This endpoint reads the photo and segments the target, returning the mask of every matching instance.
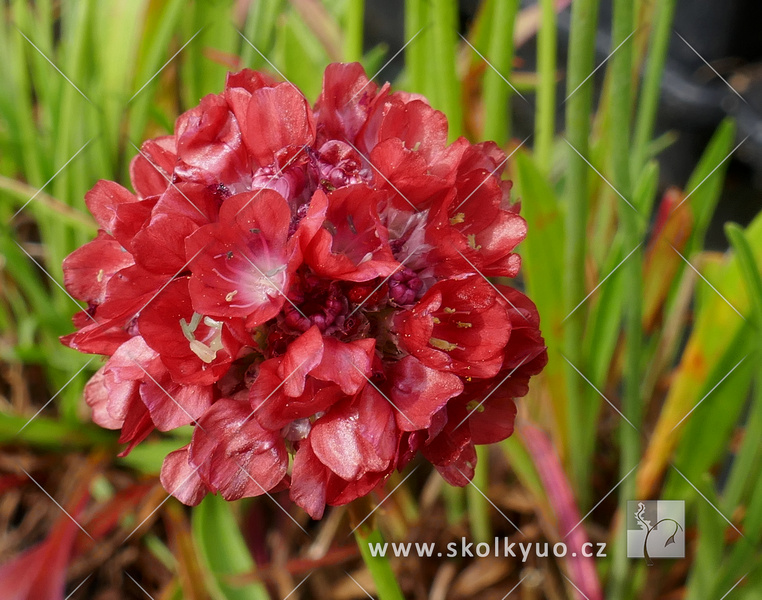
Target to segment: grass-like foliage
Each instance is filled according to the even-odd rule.
[[[506,165],[530,232],[521,247],[523,284],[539,309],[550,362],[520,404],[515,435],[499,446],[481,449],[474,485],[450,490],[427,468],[393,477],[366,505],[333,510],[317,525],[279,496],[231,504],[212,497],[191,512],[167,498],[155,480],[164,455],[187,442],[189,431],[149,439],[125,459],[116,459],[116,435],[91,425],[82,400],[83,386],[101,362],[60,345],[77,308],[62,286],[62,259],[95,235],[96,225],[84,207],[84,194],[100,178],[128,184],[128,165],[143,140],[170,132],[177,115],[223,87],[226,72],[250,66],[289,79],[314,101],[327,63],[359,59],[372,77],[401,47],[363,47],[363,1],[102,0],[8,0],[0,10],[0,444],[1,562],[7,562],[46,536],[61,540],[68,520],[51,498],[79,520],[95,539],[78,538],[61,573],[68,594],[90,576],[72,598],[96,598],[99,590],[122,585],[119,597],[194,598],[267,598],[301,594],[306,598],[397,598],[501,598],[518,584],[535,588],[528,598],[722,598],[759,599],[762,582],[762,391],[762,217],[745,228],[727,224],[728,252],[704,251],[704,238],[722,191],[729,155],[737,143],[733,122],[721,123],[683,190],[660,191],[658,153],[666,141],[653,135],[675,1],[614,0],[610,57],[594,76],[598,0],[572,1],[568,64],[558,64],[556,13],[570,3],[548,0],[521,11],[519,0],[485,0],[461,37],[457,3],[451,0],[406,0],[404,11],[404,66],[394,86],[424,95],[449,118],[450,138],[495,139],[511,156]],[[513,559],[411,558],[401,561],[369,556],[367,541],[449,541],[463,536],[477,542],[505,536],[514,541],[590,541],[607,543],[607,556],[593,559],[539,558],[526,565]],[[626,558],[627,500],[685,500],[686,558],[647,562]],[[537,72],[530,72],[515,59],[518,46],[536,43]],[[382,500],[382,507],[349,537],[347,533]],[[530,112],[534,122],[513,124],[511,115]],[[516,139],[518,129],[534,131],[526,141]],[[559,105],[565,126],[556,127]]]

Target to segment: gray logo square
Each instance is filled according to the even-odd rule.
[[[631,558],[645,558],[649,565],[653,564],[652,559],[683,558],[685,554],[685,514],[684,501],[675,501],[654,500],[650,501],[627,501],[627,556]]]

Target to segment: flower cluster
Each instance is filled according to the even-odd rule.
[[[526,394],[529,380],[547,361],[536,308],[520,291],[486,279],[516,277],[521,261],[513,249],[525,237],[525,222],[509,199],[511,182],[500,179],[506,156],[494,143],[471,144],[462,138],[448,145],[446,118],[422,97],[373,84],[358,64],[332,64],[326,69],[321,96],[312,108],[297,88],[249,70],[229,75],[222,95],[210,95],[177,119],[174,134],[147,141],[130,166],[135,195],[115,182],[99,181],[85,199],[100,228],[96,239],[71,254],[64,263],[66,288],[89,307],[74,318],[78,331],[62,339],[70,348],[110,356],[85,389],[95,423],[120,431],[125,454],[154,431],[194,425],[191,443],[166,457],[160,479],[167,490],[186,504],[195,505],[210,491],[231,500],[288,488],[292,499],[317,519],[327,505],[341,505],[368,493],[420,452],[451,484],[464,486],[474,473],[476,444],[490,444],[511,435],[516,409],[512,399]]]

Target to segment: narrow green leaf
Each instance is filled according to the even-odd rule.
[[[726,234],[737,256],[740,271],[748,294],[752,301],[752,314],[757,329],[762,328],[762,278],[750,244],[741,228],[732,222],[725,225]]]
[[[364,0],[347,0],[346,21],[344,47],[344,59],[347,61],[360,61],[363,55],[363,30],[364,8]]]
[[[302,90],[306,97],[314,101],[320,93],[321,81],[315,74],[323,71],[329,60],[320,43],[315,37],[297,14],[291,13],[290,17],[283,24],[276,43],[276,54],[281,60],[277,63],[281,68],[285,76],[293,83]]]
[[[688,256],[702,247],[708,226],[713,214],[721,193],[730,156],[736,132],[736,128],[732,120],[728,119],[723,121],[711,139],[686,185],[685,190],[689,197],[685,202],[689,202],[694,216],[694,229],[689,243],[684,254]]]
[[[514,54],[513,35],[514,27],[519,6],[518,0],[502,0],[494,4],[490,30],[488,49],[485,57],[489,63],[484,73],[483,89],[485,117],[483,137],[494,141],[502,147],[510,137],[510,108],[509,101],[512,91],[506,80],[511,81],[512,66]]]
[[[696,546],[696,552],[688,582],[688,594],[686,600],[704,600],[717,581],[717,568],[722,562],[725,547],[724,540],[724,534],[727,524],[709,503],[700,498],[696,502],[698,518],[697,530],[698,536],[698,542]],[[705,480],[704,490],[709,488],[711,483]],[[710,496],[709,500],[716,504],[717,500]]]
[[[428,65],[428,58],[426,52],[428,45],[428,40],[431,34],[427,11],[428,4],[426,0],[405,0],[405,40],[411,42],[405,47],[406,83],[410,91],[429,95],[428,82],[431,76],[431,70]],[[432,96],[428,100],[433,101]]]
[[[566,223],[564,256],[565,262],[561,279],[566,313],[570,313],[586,297],[585,278],[585,267],[589,205],[588,184],[592,171],[578,153],[584,157],[588,155],[592,101],[592,83],[588,77],[594,68],[593,63],[597,28],[598,0],[579,0],[572,3],[571,14],[571,32],[567,68],[566,139],[571,147],[567,149],[569,158],[565,185]],[[588,434],[581,428],[586,407],[582,403],[582,390],[587,384],[568,366],[567,395],[569,407],[569,442],[572,473],[571,479],[575,484],[580,506],[583,510],[590,504],[590,464],[572,450],[582,446],[582,437]],[[585,369],[579,342],[583,334],[585,313],[577,311],[566,320],[564,331],[564,353],[577,368]]]
[[[674,375],[661,412],[638,473],[639,494],[646,495],[653,493],[667,463],[680,440],[686,423],[681,421],[685,416],[737,362],[751,350],[740,341],[753,333],[742,316],[749,313],[750,301],[741,281],[737,256],[730,256],[712,268],[708,261],[701,270],[714,289],[702,281],[697,281],[703,300],[697,303],[695,323],[682,355],[681,362]],[[757,216],[747,229],[746,236],[756,261],[762,261],[762,216]],[[734,397],[728,413],[736,412],[738,403],[745,401],[745,397]],[[724,365],[719,371],[715,365]]]
[[[656,4],[656,12],[653,20],[654,24],[649,47],[648,60],[644,73],[642,88],[638,104],[635,131],[633,143],[632,162],[633,173],[638,174],[649,157],[648,152],[654,127],[662,86],[662,79],[669,43],[673,36],[672,26],[676,0],[662,0]]]
[[[253,583],[240,586],[234,586],[227,582],[227,576],[250,572],[254,570],[255,565],[243,538],[238,524],[232,510],[233,505],[219,496],[209,495],[193,510],[192,525],[193,533],[202,559],[213,576],[213,583],[226,600],[269,600],[269,596],[263,584]]]
[[[555,134],[556,110],[556,88],[557,68],[556,61],[557,45],[556,2],[552,0],[540,0],[542,14],[540,27],[537,36],[537,57],[539,77],[537,92],[537,108],[535,118],[535,135],[534,146],[539,168],[546,173],[550,172],[552,165],[553,138]]]
[[[260,52],[265,56],[269,55],[275,38],[277,17],[282,13],[283,0],[271,0],[266,2],[260,1],[252,3],[245,26],[244,34],[250,43],[242,40],[240,56],[243,65],[250,68],[259,69],[265,67],[266,63]]]
[[[521,150],[514,154],[515,198],[521,202],[521,213],[527,222],[527,236],[522,245],[523,270],[529,293],[537,305],[544,322],[544,335],[560,341],[563,312],[563,299],[558,292],[558,282],[563,276],[563,252],[565,236],[563,218],[558,200],[552,186],[529,155]]]
[[[172,38],[176,33],[185,3],[181,0],[170,0],[162,5],[161,13],[153,5],[149,13],[150,19],[146,22],[138,53],[137,66],[129,101],[129,140],[139,147],[144,137],[145,129],[153,111],[158,112],[155,95],[156,90],[160,87],[163,72],[162,68],[173,55],[170,51]],[[126,157],[130,160],[137,153],[128,142],[125,148]],[[169,121],[169,127],[164,126],[168,134],[171,130],[171,125],[176,115],[172,115]],[[126,175],[128,160],[121,168],[121,174]],[[198,41],[194,39],[191,44]]]
[[[745,425],[744,436],[738,453],[734,456],[730,474],[726,483],[723,496],[723,508],[727,511],[733,511],[741,503],[760,472],[762,472],[762,446],[758,443],[762,436],[762,382],[758,373],[754,387],[754,393]],[[750,359],[755,362],[759,360],[759,353]]]
[[[489,542],[492,538],[491,527],[487,501],[480,491],[489,488],[489,448],[485,446],[477,446],[477,463],[472,485],[467,486],[466,491],[468,504],[469,524],[474,542]]]
[[[527,153],[519,151],[514,155],[513,174],[516,185],[515,197],[522,202],[522,214],[527,222],[527,236],[522,245],[523,272],[528,293],[536,304],[542,320],[541,326],[549,351],[550,360],[543,374],[550,390],[550,399],[553,404],[554,436],[561,447],[566,447],[569,434],[568,404],[566,396],[566,371],[560,354],[562,347],[565,312],[564,297],[559,292],[559,282],[563,280],[564,223],[559,202],[550,183]]]
[[[752,348],[752,340],[748,332],[740,331],[732,342],[731,349],[718,359],[712,366],[711,372],[707,379],[711,386],[686,413],[685,419],[681,424],[684,428],[682,439],[677,449],[675,463],[688,479],[692,480],[703,476],[712,466],[725,457],[739,419],[747,403],[752,377],[757,367],[748,355]],[[687,484],[681,477],[671,474],[666,487],[679,495],[678,489],[688,491]]]
[[[440,0],[431,4],[432,20],[433,56],[439,56],[440,60],[430,61],[427,67],[435,72],[434,85],[438,91],[432,105],[445,113],[448,119],[448,137],[451,141],[461,135],[462,129],[462,114],[460,84],[456,70],[457,45],[456,41],[458,24],[457,19],[458,9],[455,0]]]
[[[355,530],[355,538],[362,557],[374,580],[379,600],[403,600],[404,597],[399,587],[396,577],[386,556],[373,556],[370,547],[374,544],[376,548],[385,546],[384,540],[378,528],[368,532],[361,526]]]

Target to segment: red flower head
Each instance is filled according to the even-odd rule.
[[[114,182],[100,181],[85,198],[100,227],[97,238],[72,254],[64,263],[65,283],[72,294],[89,304],[74,320],[78,331],[62,339],[73,348],[110,357],[88,384],[85,398],[98,425],[120,430],[125,454],[152,432],[193,424],[192,442],[167,456],[160,478],[168,491],[187,504],[198,504],[208,491],[233,499],[284,489],[314,518],[322,516],[326,504],[341,505],[367,494],[420,452],[453,484],[464,485],[473,474],[476,444],[494,443],[511,435],[516,409],[513,399],[527,394],[529,378],[543,369],[547,357],[535,305],[518,290],[490,282],[489,277],[516,277],[521,260],[514,251],[527,229],[510,197],[510,182],[500,179],[506,155],[492,143],[472,145],[462,138],[447,145],[447,119],[421,97],[374,85],[358,64],[334,64],[327,67],[322,92],[313,109],[296,87],[248,70],[229,75],[224,93],[207,97],[177,120],[174,134],[146,142],[130,167],[134,195]]]

